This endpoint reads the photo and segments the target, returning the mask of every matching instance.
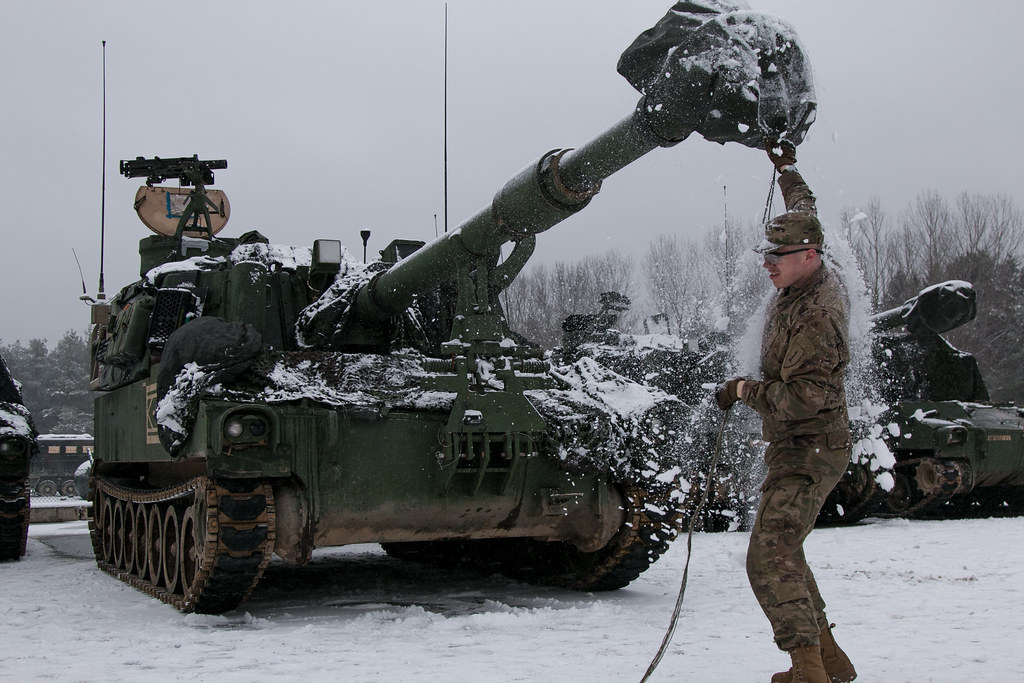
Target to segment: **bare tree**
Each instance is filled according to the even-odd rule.
[[[693,326],[697,307],[700,301],[706,298],[706,281],[704,271],[704,261],[694,243],[679,236],[662,234],[655,238],[649,246],[643,261],[643,265],[650,305],[656,314],[664,314],[668,321],[668,332],[682,336]]]
[[[633,257],[617,252],[609,252],[603,255],[593,256],[576,263],[557,262],[549,266],[541,264],[521,274],[508,289],[503,299],[511,328],[536,343],[549,348],[561,343],[563,320],[571,314],[596,312],[601,308],[600,295],[605,292],[614,291],[632,298],[636,295]],[[623,314],[619,322],[624,331],[631,331],[638,314]]]
[[[888,226],[886,213],[881,206],[881,199],[877,196],[873,196],[861,212],[846,208],[841,212],[840,221],[846,228],[846,233],[864,277],[871,300],[871,305],[877,308],[880,304],[887,272],[890,266],[889,261],[890,255],[887,249],[886,240]]]
[[[905,228],[909,229],[920,245],[921,264],[925,281],[932,282],[940,279],[950,256],[949,248],[950,238],[952,234],[951,215],[948,203],[935,190],[929,190],[917,196],[905,219]]]
[[[971,194],[965,192],[958,195],[952,222],[952,227],[957,239],[953,243],[957,257],[964,256],[969,257],[981,253],[985,253],[996,256],[1010,256],[1020,254],[1022,238],[1024,234],[1024,222],[1020,211],[1005,194],[993,195]]]

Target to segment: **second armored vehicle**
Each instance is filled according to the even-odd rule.
[[[990,513],[1002,510],[1024,511],[1024,414],[1018,406],[992,403],[974,356],[952,347],[941,335],[974,319],[977,310],[974,287],[959,280],[930,286],[900,307],[875,315],[875,354],[879,371],[880,398],[891,408],[879,417],[879,432],[894,457],[893,486],[889,492],[881,491],[867,465],[853,465],[825,505],[825,515],[838,504],[847,511],[847,522],[874,512],[911,517],[962,514],[973,507]]]

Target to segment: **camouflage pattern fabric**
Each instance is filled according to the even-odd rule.
[[[809,278],[777,292],[762,341],[761,380],[745,383],[742,400],[761,415],[763,438],[770,443],[765,456],[768,469],[747,555],[747,575],[754,592],[771,624],[778,647],[784,650],[819,644],[819,632],[828,625],[824,612],[825,605],[804,556],[803,545],[828,494],[844,473],[852,453],[843,374],[850,358],[848,343],[848,298],[840,280],[823,264]],[[781,174],[779,180],[788,210],[815,213],[815,198],[795,169]]]
[[[785,203],[788,212],[803,212],[816,214],[816,198],[800,174],[793,166],[780,173],[777,181],[783,193]]]
[[[743,401],[761,415],[763,440],[770,442],[780,441],[796,435],[827,434],[849,434],[849,427],[843,373],[849,361],[847,307],[846,292],[836,277],[824,264],[806,282],[783,289],[776,298],[763,339],[761,364],[762,380],[745,383]]]
[[[804,555],[802,545],[811,530],[824,501],[844,472],[850,457],[849,442],[839,448],[829,448],[829,436],[797,436],[768,446],[766,457],[769,467],[747,552],[747,575],[754,593],[773,628],[775,640],[780,649],[788,651],[797,647],[818,644],[818,633],[829,624],[824,612],[825,605]]]

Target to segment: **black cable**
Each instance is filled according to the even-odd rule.
[[[659,649],[646,671],[640,683],[645,683],[660,662],[672,638],[682,606],[688,575],[688,570],[692,549],[692,538],[695,526],[701,512],[708,498],[715,478],[715,474],[720,454],[725,427],[729,413],[729,408],[724,413],[712,461],[708,473],[707,482],[700,500],[689,522],[687,544],[687,555],[680,587],[668,630],[666,632]]]

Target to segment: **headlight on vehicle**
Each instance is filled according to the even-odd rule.
[[[243,422],[237,418],[232,418],[225,423],[224,433],[230,439],[236,439],[243,435],[245,427]]]
[[[252,444],[265,441],[269,432],[269,421],[264,415],[256,413],[234,413],[225,419],[223,426],[223,433],[225,438],[234,444]]]
[[[26,451],[26,444],[22,439],[14,438],[0,439],[0,457],[7,459],[14,459],[23,456]]]
[[[963,427],[951,427],[947,433],[947,445],[956,445],[965,443],[967,439],[967,430]]]

